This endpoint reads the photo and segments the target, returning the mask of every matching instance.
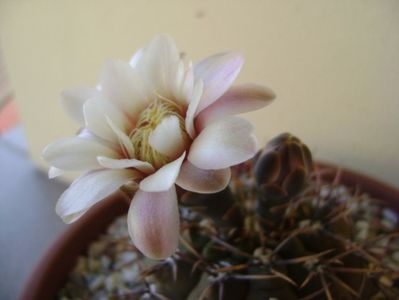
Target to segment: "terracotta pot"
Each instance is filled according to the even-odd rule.
[[[84,253],[91,242],[104,232],[110,223],[117,217],[127,212],[128,204],[120,197],[115,196],[101,202],[90,210],[82,219],[70,226],[50,248],[43,257],[36,267],[23,291],[19,300],[40,300],[55,299],[58,292],[62,287],[66,281],[69,273],[75,265],[78,256]],[[399,212],[399,190],[385,184],[369,177],[344,169],[340,175],[341,182],[350,187],[358,187],[362,191],[367,193],[376,198],[385,201],[386,205],[394,209]],[[335,176],[337,168],[321,162],[318,166],[319,169],[329,169],[331,172],[323,172],[323,180],[332,181]]]
[[[102,201],[89,210],[80,220],[70,225],[67,229],[46,252],[37,265],[31,275],[20,297],[21,300],[40,300],[55,299],[59,291],[64,285],[70,272],[76,263],[78,256],[85,253],[90,243],[106,230],[110,223],[117,217],[127,212],[128,206],[127,202],[122,197],[114,196]]]

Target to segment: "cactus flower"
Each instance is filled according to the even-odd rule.
[[[79,171],[83,172],[60,197],[56,206],[56,212],[67,223],[75,221],[93,205],[125,186],[136,189],[128,213],[128,226],[130,235],[137,248],[150,258],[161,259],[168,257],[177,249],[179,237],[179,213],[175,184],[186,190],[201,193],[213,193],[224,189],[230,181],[230,166],[243,162],[255,154],[257,147],[252,125],[248,121],[232,115],[261,108],[274,98],[273,92],[265,87],[252,84],[244,84],[231,87],[243,64],[242,55],[235,53],[224,53],[211,56],[194,65],[182,58],[170,37],[162,35],[153,39],[148,45],[137,52],[129,62],[116,60],[107,62],[104,67],[97,86],[93,88],[73,88],[62,93],[61,101],[66,112],[83,127],[77,136],[57,140],[46,147],[43,152],[44,159],[50,164],[49,177],[53,178],[67,171]]]

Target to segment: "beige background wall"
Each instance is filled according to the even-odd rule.
[[[264,110],[247,114],[257,127],[257,134],[262,142],[283,131],[290,131],[298,135],[309,145],[318,159],[326,160],[365,172],[399,187],[399,1],[336,0],[280,1],[253,0],[249,1],[217,1],[213,0],[189,1],[44,1],[0,0],[0,36],[32,155],[39,166],[45,166],[40,158],[41,149],[54,138],[73,134],[77,127],[61,110],[58,99],[61,89],[81,84],[94,84],[104,60],[112,57],[128,59],[137,48],[147,43],[156,33],[165,32],[175,37],[179,47],[195,60],[213,53],[231,49],[240,51],[246,56],[246,63],[238,82],[253,81],[271,86],[278,96],[274,104]]]

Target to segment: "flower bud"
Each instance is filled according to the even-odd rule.
[[[305,187],[308,177],[313,169],[312,155],[307,146],[294,136],[288,133],[284,133],[271,140],[257,158],[255,165],[255,174],[257,183],[262,189],[266,197],[273,198],[291,197],[299,193]]]

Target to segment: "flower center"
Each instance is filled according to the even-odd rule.
[[[134,147],[135,157],[140,160],[149,162],[157,169],[177,158],[173,157],[169,157],[159,152],[151,147],[149,142],[149,138],[151,134],[164,118],[170,116],[174,116],[178,118],[182,135],[184,140],[186,141],[190,138],[185,129],[185,124],[181,109],[175,102],[159,96],[157,99],[152,102],[140,113],[138,121],[135,127],[130,134],[130,139]]]

